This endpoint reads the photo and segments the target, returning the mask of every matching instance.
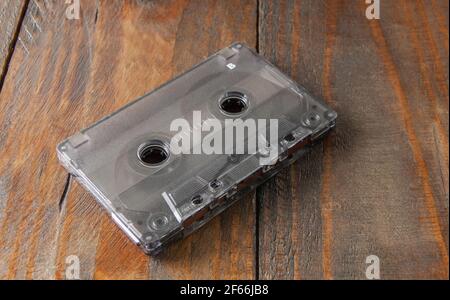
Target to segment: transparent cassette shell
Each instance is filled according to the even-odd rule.
[[[129,237],[147,253],[156,253],[170,241],[190,233],[218,214],[236,200],[240,194],[252,189],[300,156],[315,141],[334,127],[337,114],[323,103],[312,98],[304,89],[259,55],[240,43],[235,43],[213,55],[188,71],[62,142],[57,147],[58,156],[62,164],[109,212],[114,220]],[[272,165],[261,165],[259,158],[268,154],[260,152],[236,155],[222,154],[175,154],[170,151],[170,143],[176,132],[169,130],[172,119],[183,118],[192,122],[194,111],[202,111],[201,120],[216,119],[223,123],[226,118],[269,118],[278,120],[278,153]]]

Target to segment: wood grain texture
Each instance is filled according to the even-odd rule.
[[[12,54],[14,49],[13,49],[17,41],[17,33],[19,32],[22,18],[26,8],[27,2],[26,0],[5,0],[0,2],[0,90],[3,83],[7,70],[8,63]]]
[[[259,272],[262,278],[318,278],[335,279],[365,278],[367,255],[377,255],[381,261],[381,278],[388,279],[448,278],[448,51],[448,1],[433,1],[433,5],[421,0],[382,1],[381,20],[366,20],[364,1],[294,1],[260,1],[259,50],[314,94],[321,97],[339,112],[339,120],[335,132],[311,153],[259,190]]]
[[[448,224],[449,178],[448,161],[449,59],[448,52],[449,2],[445,0],[413,0],[381,1],[381,20],[365,19],[365,1],[347,0],[229,0],[171,0],[81,1],[81,19],[67,20],[65,1],[49,0],[7,1],[1,3],[0,47],[6,50],[14,39],[14,26],[20,20],[20,7],[27,8],[13,50],[0,57],[0,63],[9,62],[0,98],[0,278],[65,279],[66,258],[74,254],[80,258],[82,279],[252,279],[365,279],[367,255],[377,255],[381,261],[381,279],[448,278]],[[59,166],[54,149],[58,142],[161,84],[234,41],[242,41],[254,48],[339,112],[338,126],[333,133],[298,162],[271,180],[191,236],[172,245],[160,256],[150,259],[128,240],[91,196]]]
[[[161,84],[215,52],[237,40],[256,47],[256,1],[81,1],[81,19],[69,21],[64,14],[66,7],[64,1],[30,1],[20,36],[25,41],[23,46],[15,50],[0,100],[1,155],[0,166],[1,199],[0,278],[65,278],[66,257],[77,254],[81,264],[81,278],[112,279],[173,278],[254,278],[255,266],[255,241],[254,194],[248,197],[193,235],[170,248],[163,255],[156,258],[147,257],[127,239],[88,193],[75,182],[67,181],[66,172],[58,164],[54,147],[59,141]],[[31,39],[25,40],[26,30],[33,19],[39,20],[40,30],[36,29],[30,32]]]

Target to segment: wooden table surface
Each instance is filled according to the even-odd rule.
[[[382,279],[449,278],[448,242],[449,160],[448,156],[449,96],[449,2],[445,0],[381,0],[381,20],[367,20],[365,0],[208,1],[204,0],[156,1],[137,0],[131,1],[82,0],[80,19],[69,20],[64,13],[70,4],[55,0],[2,0],[0,6],[0,278],[65,278],[66,259],[70,254],[79,256],[81,278],[110,279],[255,279],[364,279],[369,255],[379,256]],[[63,139],[156,87],[234,41],[241,41],[256,49],[318,97],[322,98],[340,113],[336,130],[310,153],[189,237],[172,245],[159,257],[147,257],[127,239],[90,195],[68,176],[57,160],[54,146]]]

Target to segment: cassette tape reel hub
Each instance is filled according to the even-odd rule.
[[[170,152],[169,147],[161,141],[157,140],[154,140],[147,143],[142,144],[138,149],[137,154],[138,158],[144,165],[149,166],[158,166],[162,164],[169,159]]]
[[[334,127],[337,114],[322,102],[316,100],[300,86],[262,57],[244,45],[237,43],[218,52],[188,71],[62,142],[56,148],[61,163],[107,210],[123,231],[148,254],[155,254],[170,242],[191,233],[228,207],[244,193],[250,191],[309,150],[316,140],[322,137]],[[197,151],[177,153],[171,143],[178,138],[191,138],[198,134],[196,129],[215,128],[206,133],[212,146],[222,145],[223,151]],[[239,145],[221,142],[231,124],[242,124],[247,127],[230,132],[242,132],[242,143],[247,144],[247,151],[235,151]],[[206,137],[202,139],[191,139],[187,150],[203,150]],[[189,126],[178,132],[171,130],[172,121],[180,119]],[[250,150],[252,143],[257,144],[256,151]]]
[[[240,92],[232,91],[234,92],[227,92],[221,99],[219,103],[220,108],[225,115],[234,116],[240,115],[241,114],[245,111],[247,110],[249,104],[246,95]]]

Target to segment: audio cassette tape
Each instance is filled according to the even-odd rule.
[[[296,160],[335,125],[337,113],[322,102],[315,99],[303,88],[258,54],[241,43],[235,43],[211,56],[188,71],[67,139],[56,147],[60,162],[106,209],[114,221],[128,236],[148,254],[158,253],[165,245],[194,231],[228,207],[244,193],[253,189],[285,166]]]

